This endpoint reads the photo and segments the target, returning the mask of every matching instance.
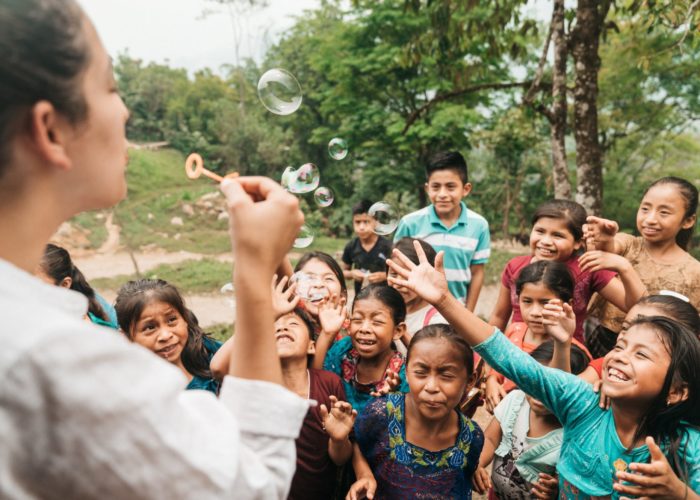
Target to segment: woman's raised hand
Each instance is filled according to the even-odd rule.
[[[288,277],[284,276],[277,282],[278,276],[275,274],[272,279],[271,286],[273,311],[276,318],[278,318],[293,311],[300,301],[300,297],[295,294],[296,287],[296,283],[292,283],[288,288],[284,289],[288,281]]]
[[[387,264],[399,277],[388,277],[389,284],[406,287],[431,304],[437,304],[446,297],[449,293],[443,265],[444,251],[438,252],[435,261],[435,267],[431,266],[419,242],[415,240],[414,244],[419,260],[418,266],[397,249],[393,249],[393,258],[387,260]]]
[[[341,329],[347,317],[347,310],[344,298],[340,298],[335,294],[331,299],[323,302],[319,307],[318,316],[322,332],[326,334],[337,334]]]
[[[320,405],[319,410],[324,429],[331,439],[335,441],[344,441],[349,435],[353,427],[357,413],[348,402],[340,401],[334,396],[330,396],[330,411],[324,403]]]
[[[574,333],[576,326],[576,318],[572,308],[569,303],[564,303],[558,299],[554,299],[545,304],[542,313],[542,320],[546,333],[552,337],[556,342],[565,343],[570,341]]]
[[[594,216],[588,216],[583,227],[583,237],[586,244],[586,250],[599,250],[612,251],[611,245],[613,245],[614,237],[619,230],[618,222]]]

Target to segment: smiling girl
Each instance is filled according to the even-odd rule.
[[[179,368],[186,375],[188,382],[186,389],[199,389],[217,393],[219,389],[219,382],[213,378],[209,365],[214,354],[221,347],[221,343],[209,337],[199,326],[195,315],[185,306],[183,298],[174,286],[162,280],[145,279],[136,281],[128,281],[119,291],[115,303],[115,307],[120,328],[130,340],[148,349]]]

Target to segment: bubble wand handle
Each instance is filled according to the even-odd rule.
[[[196,179],[203,175],[220,183],[225,179],[223,177],[205,168],[204,168],[202,156],[196,153],[192,153],[187,158],[185,164],[185,171],[188,178],[192,179]],[[225,178],[233,178],[238,177],[238,173],[236,171],[225,176]]]

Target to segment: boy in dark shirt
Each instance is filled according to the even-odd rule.
[[[362,200],[352,208],[353,224],[353,229],[356,236],[345,247],[342,258],[345,278],[355,280],[355,294],[368,284],[381,283],[386,284],[386,260],[391,254],[392,245],[390,241],[375,233],[376,220],[367,213],[373,203],[367,200]]]

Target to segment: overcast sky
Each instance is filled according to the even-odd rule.
[[[174,67],[184,67],[191,71],[207,67],[217,70],[223,64],[236,63],[234,33],[239,33],[239,58],[252,57],[258,61],[262,60],[266,49],[277,41],[282,34],[294,24],[294,16],[301,16],[305,10],[314,8],[320,4],[320,0],[269,0],[267,8],[244,12],[234,12],[232,17],[228,10],[213,1],[201,0],[78,0],[94,23],[109,53],[114,57],[127,50],[130,56],[149,62],[167,63]],[[551,0],[531,0],[531,9],[541,18],[548,18],[551,7]],[[246,0],[240,0],[239,4],[246,4]]]

